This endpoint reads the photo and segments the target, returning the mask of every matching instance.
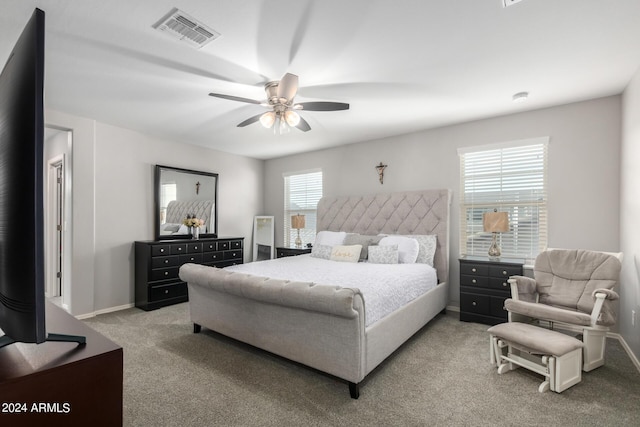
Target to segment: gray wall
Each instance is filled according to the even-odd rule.
[[[638,71],[623,95],[623,126],[621,166],[621,203],[620,207],[621,227],[621,249],[624,253],[623,266],[620,289],[620,310],[618,322],[621,334],[638,359],[640,358],[640,214],[640,152],[640,71]],[[632,313],[634,309],[636,314],[636,322],[632,325]]]
[[[433,188],[448,188],[453,191],[450,264],[451,305],[459,306],[459,270],[457,260],[459,253],[459,160],[456,148],[544,136],[549,136],[549,173],[548,178],[549,246],[614,251],[619,250],[619,182],[621,97],[615,96],[606,98],[489,119],[303,154],[266,161],[265,172],[265,214],[276,216],[276,243],[283,244],[283,172],[322,168],[324,179],[324,194],[329,196],[355,194],[365,194]],[[375,166],[381,161],[388,165],[383,186],[379,183]]]
[[[261,212],[263,205],[262,179],[264,162],[191,145],[167,141],[91,120],[54,111],[47,111],[46,120],[48,124],[73,130],[72,225],[73,232],[72,283],[70,312],[79,316],[134,303],[134,267],[133,244],[134,240],[150,240],[154,239],[153,188],[153,174],[155,164],[220,173],[218,201],[219,236],[244,236],[246,245],[250,249],[253,221],[253,217]],[[250,260],[250,250],[246,250],[245,261]]]

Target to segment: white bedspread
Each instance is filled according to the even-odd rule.
[[[308,282],[359,289],[363,295],[365,303],[365,325],[369,326],[423,294],[437,285],[437,278],[435,269],[427,264],[375,264],[363,262],[355,263],[339,262],[312,257],[309,254],[249,263],[226,267],[227,270],[242,272],[258,276]]]

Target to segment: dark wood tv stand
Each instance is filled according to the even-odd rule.
[[[122,426],[123,368],[123,352],[121,347],[56,306],[47,302],[46,309],[46,328],[48,332],[86,336],[86,344],[81,345],[67,342],[46,342],[40,345],[16,343],[0,349],[0,425],[23,426],[45,425],[86,426]]]

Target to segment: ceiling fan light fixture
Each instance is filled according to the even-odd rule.
[[[284,117],[288,125],[293,127],[297,126],[300,122],[300,117],[295,111],[289,110],[285,112]]]
[[[267,128],[271,128],[275,122],[276,116],[275,112],[271,111],[265,113],[261,116],[259,120],[263,127]]]

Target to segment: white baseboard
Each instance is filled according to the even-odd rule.
[[[131,303],[129,304],[122,305],[120,306],[112,307],[95,311],[93,312],[75,316],[76,318],[80,320],[89,318],[94,317],[101,314],[104,314],[131,308],[135,306],[135,304]]]
[[[628,355],[638,371],[640,372],[640,362],[629,346],[621,335],[617,333],[613,333],[609,332],[608,334],[607,332],[607,337],[618,339],[618,340]]]
[[[456,306],[446,306],[446,310],[448,311],[457,312],[459,313],[460,311],[460,307]]]

